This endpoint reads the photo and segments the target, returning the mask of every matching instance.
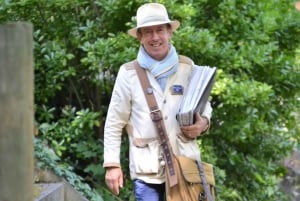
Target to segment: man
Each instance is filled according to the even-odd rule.
[[[104,132],[104,163],[103,165],[106,169],[106,182],[108,187],[114,194],[119,195],[119,190],[123,185],[123,174],[120,163],[120,148],[122,131],[125,127],[129,138],[130,153],[130,175],[133,180],[135,196],[137,201],[159,201],[164,200],[165,192],[165,162],[155,126],[151,119],[149,109],[133,63],[129,62],[121,66],[114,87],[108,111]],[[168,16],[166,8],[162,5],[157,3],[148,3],[141,6],[137,11],[137,27],[129,30],[128,34],[138,39],[140,43],[140,48],[137,55],[137,61],[142,68],[146,69],[158,106],[162,113],[167,134],[174,154],[187,156],[191,158],[198,159],[200,154],[196,138],[206,131],[209,125],[212,109],[208,101],[202,114],[195,114],[195,123],[189,126],[179,127],[176,117],[180,103],[182,99],[183,91],[187,86],[193,63],[191,59],[183,56],[178,56],[175,48],[171,43],[171,38],[173,33],[181,24],[177,21],[171,21]],[[175,92],[173,86],[178,86]]]

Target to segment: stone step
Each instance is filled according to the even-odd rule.
[[[37,184],[34,184],[34,186],[35,200],[33,201],[65,201],[64,198],[64,183],[41,183]]]
[[[89,200],[84,197],[69,184],[65,182],[58,182],[56,183],[38,183],[34,184],[34,197],[35,197],[34,201],[87,201]]]
[[[64,197],[62,201],[88,201],[88,199],[83,196],[66,181],[65,179],[58,176],[54,174],[51,170],[47,169],[44,170],[37,167],[36,167],[34,172],[35,190],[35,195],[42,191],[43,187],[44,187],[51,184],[62,184],[63,186],[63,197]],[[37,201],[39,200],[34,200]],[[40,200],[43,201],[45,200]],[[56,200],[59,201],[61,200]]]

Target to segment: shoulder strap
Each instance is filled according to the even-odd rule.
[[[197,165],[200,175],[204,190],[206,198],[207,198],[207,201],[213,201],[213,198],[209,188],[209,184],[207,182],[203,166],[201,160],[202,159],[200,159],[196,161],[197,163]]]
[[[156,127],[161,145],[163,150],[165,161],[166,159],[167,171],[170,187],[174,186],[178,183],[177,178],[176,172],[174,166],[174,159],[170,144],[169,143],[169,139],[167,135],[166,130],[160,109],[159,109],[151,86],[147,75],[145,69],[144,69],[139,65],[137,61],[134,61],[134,65],[139,79],[143,89],[145,97],[147,101],[150,111],[150,115],[153,122]]]

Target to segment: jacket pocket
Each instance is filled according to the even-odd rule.
[[[188,157],[197,160],[195,159],[199,159],[200,155],[200,151],[197,142],[198,141],[194,139],[192,140],[187,138],[181,134],[177,134],[176,138],[176,142],[179,154],[179,155]]]
[[[145,143],[141,143],[141,140],[138,141],[138,143],[134,143],[136,142],[134,139],[132,149],[132,155],[133,157],[135,170],[137,174],[157,174],[159,171],[159,158],[158,160],[160,146],[157,139],[151,141],[149,140]]]

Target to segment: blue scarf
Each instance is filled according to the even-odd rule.
[[[148,54],[145,50],[143,46],[140,46],[139,51],[137,56],[137,60],[140,65],[147,70],[149,70],[154,77],[155,77],[163,91],[165,90],[166,82],[168,77],[173,74],[177,71],[179,59],[175,48],[172,44],[171,46],[168,54],[162,61],[158,61],[154,59],[150,56]]]

